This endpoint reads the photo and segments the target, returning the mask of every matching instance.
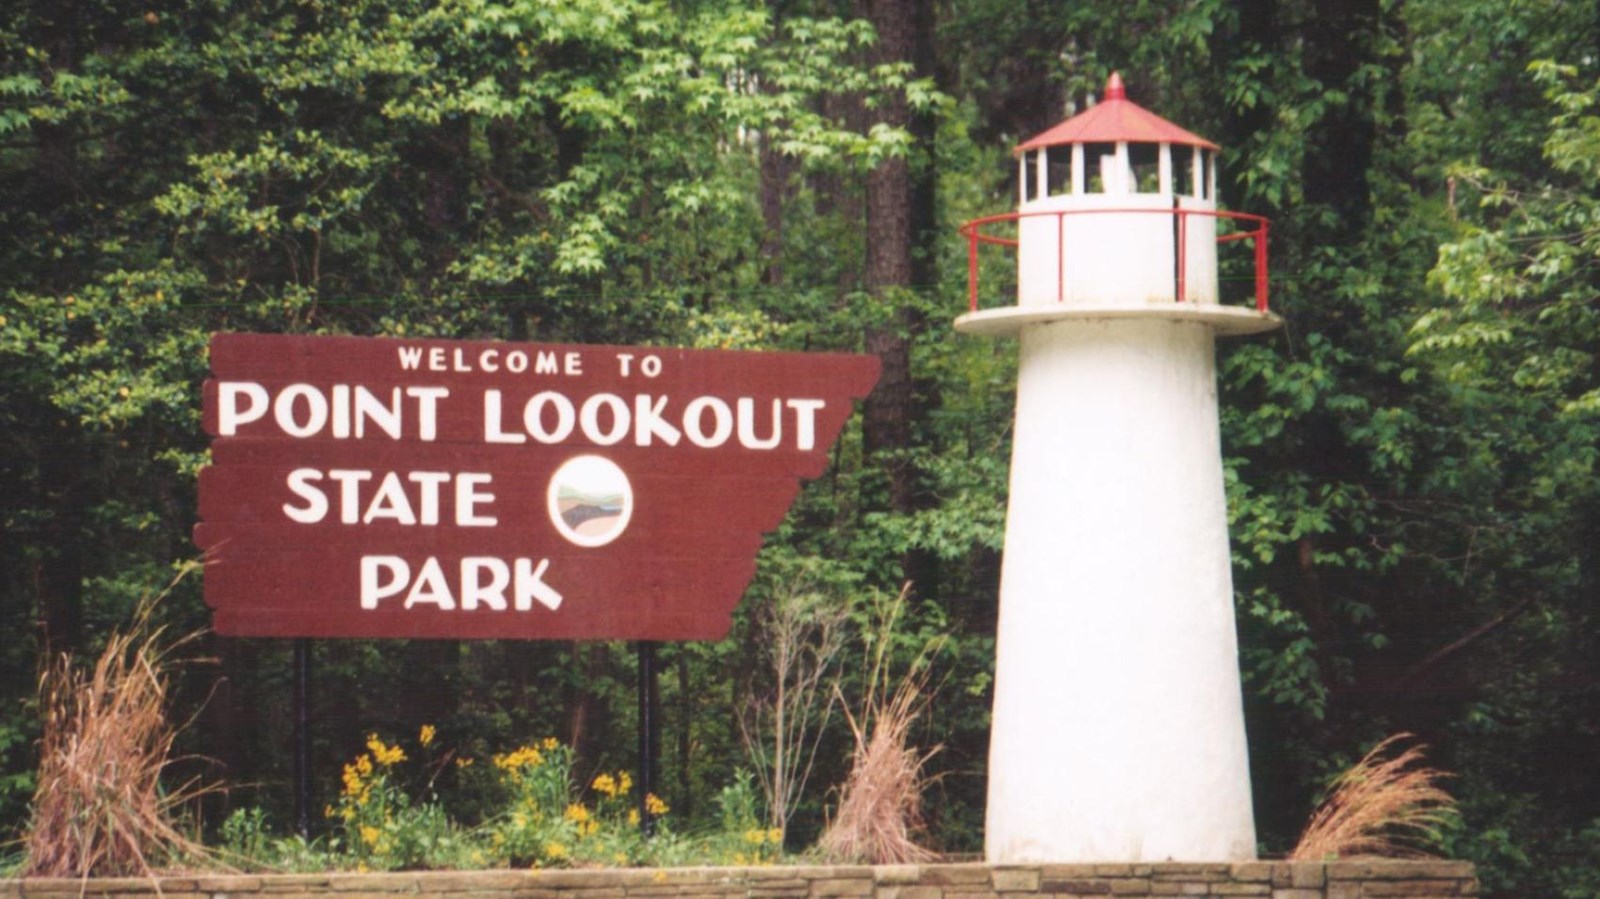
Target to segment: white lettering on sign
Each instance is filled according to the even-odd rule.
[[[820,399],[773,399],[763,404],[750,397],[737,398],[731,408],[727,400],[712,396],[695,397],[674,412],[671,397],[635,394],[632,403],[614,393],[594,393],[579,403],[558,391],[542,391],[528,398],[521,409],[521,428],[509,423],[506,403],[499,389],[484,390],[484,442],[498,444],[523,444],[530,438],[544,445],[560,444],[577,433],[596,445],[611,446],[626,440],[631,433],[634,446],[646,447],[659,443],[676,447],[685,435],[693,446],[709,449],[720,448],[736,438],[738,445],[751,450],[773,450],[781,445],[789,422],[793,448],[804,452],[816,448],[816,415],[826,404]]]
[[[418,605],[430,605],[445,611],[508,610],[507,589],[511,590],[509,608],[520,612],[531,611],[535,602],[553,611],[559,608],[563,600],[562,594],[542,580],[550,565],[549,559],[540,559],[536,565],[529,558],[504,559],[480,556],[463,557],[454,573],[456,577],[453,585],[443,566],[436,557],[427,557],[413,574],[412,564],[402,557],[394,555],[361,556],[359,568],[359,599],[362,610],[376,610],[383,601],[398,598],[406,610]]]
[[[387,401],[363,385],[336,384],[327,389],[300,382],[283,387],[274,398],[264,386],[251,382],[221,382],[218,386],[218,436],[236,436],[242,426],[264,420],[269,410],[281,433],[298,438],[322,437],[324,431],[334,439],[366,438],[370,427],[394,440],[401,440],[408,407],[415,422],[415,434],[421,441],[433,441],[437,438],[439,402],[450,395],[448,388],[426,386],[392,387]]]
[[[434,526],[441,524],[441,494],[443,485],[454,480],[451,524],[466,527],[491,527],[497,524],[497,518],[480,510],[494,501],[495,495],[479,490],[492,482],[489,473],[407,472],[403,479],[399,472],[385,472],[377,480],[377,485],[363,494],[363,485],[373,482],[376,474],[371,470],[297,468],[285,478],[288,490],[301,500],[300,504],[285,503],[281,509],[289,519],[302,524],[321,523],[337,505],[337,521],[342,524],[369,524],[375,521],[393,521],[402,525]],[[338,485],[333,500],[321,484],[326,480]]]
[[[662,369],[662,363],[660,357],[651,353],[642,359],[638,369],[648,378],[654,378],[660,376]],[[632,373],[632,362],[635,354],[618,352],[616,356],[619,366],[619,372],[622,377],[629,377]]]
[[[582,376],[582,354],[576,351],[559,354],[553,351],[537,351],[533,354],[521,349],[507,349],[492,346],[479,349],[411,346],[403,345],[396,348],[399,365],[402,371],[452,372],[461,373],[478,372],[495,373],[503,370],[518,374],[527,372],[531,366],[535,374]]]
[[[684,414],[684,428],[691,442],[703,448],[713,448],[724,444],[733,429],[733,414],[725,402],[715,397],[698,397],[687,404]],[[712,420],[711,430],[709,434],[703,429],[706,411],[710,411]]]
[[[816,447],[816,419],[826,404],[822,399],[697,396],[681,402],[668,395],[643,393],[625,396],[603,391],[577,398],[558,390],[542,390],[510,409],[501,389],[483,390],[481,439],[487,444],[561,444],[576,436],[601,447],[629,442],[638,447],[690,445],[709,450],[733,444],[751,450],[775,450],[786,443],[799,452]],[[325,388],[296,382],[274,392],[255,382],[219,382],[217,389],[217,434],[229,437],[274,426],[277,433],[298,439],[332,438],[337,440],[381,438],[398,441],[412,437],[429,442],[438,440],[441,405],[452,396],[449,388],[438,386],[391,387],[386,393],[361,385],[335,384]],[[650,355],[636,369],[649,371]]]

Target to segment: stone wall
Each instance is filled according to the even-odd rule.
[[[454,896],[458,899],[802,899],[1079,899],[1083,897],[1267,897],[1271,899],[1436,899],[1477,895],[1477,882],[1471,863],[1424,861],[1351,861],[1328,863],[1259,862],[1226,864],[1159,863],[1147,864],[1081,864],[992,867],[980,864],[880,866],[780,866],[760,868],[709,868],[360,873],[328,873],[309,875],[187,875],[150,879],[44,879],[0,880],[0,896],[60,899],[77,896],[179,899],[284,899],[291,896],[317,896],[326,899],[393,899],[397,894]]]

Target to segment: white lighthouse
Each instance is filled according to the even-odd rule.
[[[1215,196],[1217,146],[1128,101],[1120,76],[1111,76],[1102,102],[1019,146],[1019,211],[969,222],[973,309],[955,324],[963,333],[1018,337],[1020,352],[1008,517],[1001,580],[996,682],[989,768],[986,856],[990,863],[1102,861],[1228,861],[1256,857],[1236,640],[1214,364],[1214,337],[1270,330],[1281,323],[1266,307],[1266,220],[1218,210]],[[1017,305],[979,309],[977,259],[982,244],[1016,246]],[[1247,306],[1225,303],[1218,290],[1218,234],[1245,266],[1256,264]]]

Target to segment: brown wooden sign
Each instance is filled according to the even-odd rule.
[[[193,538],[206,551],[205,594],[217,632],[226,635],[670,640],[719,638],[750,579],[764,533],[778,525],[797,494],[799,479],[818,476],[853,406],[878,380],[878,360],[869,356],[218,333],[210,344],[212,379],[204,384],[204,427],[213,438],[212,464],[200,472],[200,519]]]

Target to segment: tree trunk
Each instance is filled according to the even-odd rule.
[[[1379,0],[1349,0],[1345,2],[1319,5],[1305,28],[1307,73],[1321,84],[1325,92],[1340,91],[1347,97],[1342,103],[1331,103],[1309,134],[1303,172],[1305,200],[1310,204],[1327,206],[1334,214],[1335,224],[1330,236],[1341,242],[1357,238],[1371,218],[1369,174],[1377,134],[1371,90],[1354,79],[1372,59],[1380,12]]]
[[[912,341],[927,325],[912,292],[933,283],[935,179],[931,160],[934,124],[928,116],[913,116],[902,94],[893,94],[878,109],[878,122],[909,130],[915,141],[909,158],[888,159],[867,174],[867,242],[864,285],[878,305],[892,307],[881,323],[867,328],[865,349],[881,358],[882,372],[877,388],[864,404],[863,436],[866,450],[886,473],[891,511],[908,514],[920,505],[915,473],[908,456],[918,404],[910,363]],[[875,63],[910,62],[916,67],[912,77],[926,77],[932,64],[932,5],[924,0],[873,0],[869,13],[878,33]],[[907,577],[919,583],[933,579],[934,559],[914,553],[901,561]]]
[[[762,133],[760,143],[760,202],[764,228],[760,252],[763,263],[762,283],[768,286],[777,286],[783,284],[783,215],[791,166],[790,160],[774,149],[768,134]]]

